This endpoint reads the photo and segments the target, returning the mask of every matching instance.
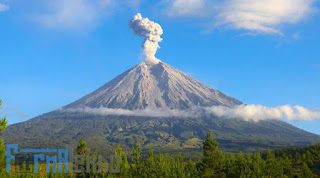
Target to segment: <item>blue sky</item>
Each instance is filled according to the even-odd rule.
[[[235,0],[215,1],[203,0],[139,1],[121,0],[117,1],[107,0],[55,0],[18,2],[13,0],[0,0],[0,50],[1,82],[0,97],[4,102],[0,115],[6,115],[10,124],[23,121],[65,105],[93,91],[119,74],[143,60],[141,45],[143,38],[134,35],[128,27],[128,21],[138,12],[161,25],[164,31],[158,52],[156,56],[163,61],[183,71],[208,85],[249,104],[259,104],[271,107],[282,105],[300,105],[310,109],[320,108],[320,40],[319,3],[312,0],[270,0],[262,0],[258,3],[253,0]],[[308,131],[320,134],[320,121],[291,121],[290,123]]]

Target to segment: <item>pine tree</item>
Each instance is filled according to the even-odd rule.
[[[253,167],[253,162],[252,158],[250,154],[247,154],[246,157],[245,171],[245,175],[249,177],[253,177],[254,176]]]
[[[84,138],[80,138],[78,145],[76,149],[76,150],[77,155],[82,155],[84,159],[84,163],[83,165],[79,165],[79,169],[87,170],[86,169],[86,157],[87,147],[86,142],[82,139]],[[83,177],[90,176],[90,174],[86,173],[86,171],[82,173],[77,176]]]
[[[185,167],[185,176],[189,178],[194,177],[199,177],[198,172],[195,165],[191,159],[190,158]]]
[[[296,163],[301,163],[302,159],[300,153],[296,152],[295,155],[295,159]]]
[[[143,168],[145,175],[145,177],[155,177],[156,171],[156,165],[154,153],[152,149],[151,148],[148,152],[148,156],[146,160],[144,161]]]
[[[263,177],[264,173],[263,171],[265,167],[265,162],[262,158],[260,153],[257,153],[253,155],[253,164],[252,168],[254,173],[254,177]]]
[[[142,149],[140,143],[137,141],[135,145],[133,146],[132,153],[132,157],[133,165],[131,165],[131,166],[133,177],[141,177],[142,172],[141,169],[141,160],[142,162],[141,151]]]
[[[213,139],[211,130],[209,131],[207,135],[207,139],[204,141],[203,146],[203,154],[204,156],[202,168],[203,175],[206,177],[218,177],[222,176],[223,172],[224,162],[224,155],[222,151],[218,148],[218,143]]]
[[[5,163],[5,148],[2,137],[0,140],[0,165],[2,168]],[[3,133],[5,129],[7,126],[7,121],[5,116],[4,118],[0,118],[0,133]],[[0,108],[2,104],[2,100],[0,100]]]
[[[139,166],[142,160],[141,155],[141,149],[142,151],[141,144],[138,142],[136,142],[135,146],[133,148],[133,163],[137,166]]]
[[[226,177],[235,178],[233,177],[238,177],[236,163],[236,159],[234,155],[235,154],[231,154],[230,156],[226,158],[225,162],[225,166],[224,171],[226,173]]]
[[[154,159],[154,154],[153,149],[150,149],[148,152],[148,159]]]
[[[308,166],[312,168],[314,164],[314,158],[311,153],[312,152],[308,151],[305,153],[305,160],[304,160],[307,164]]]
[[[175,175],[180,178],[181,178],[185,177],[184,172],[184,168],[183,159],[181,153],[179,153],[175,162],[176,162],[174,169],[175,169]]]
[[[313,178],[313,173],[312,172],[306,163],[303,162],[302,165],[302,177],[305,178]]]
[[[272,153],[269,149],[267,152],[267,158],[266,162],[267,174],[269,177],[275,177],[282,176],[283,174],[283,168],[281,164],[276,158],[274,154],[275,153]]]
[[[282,162],[283,168],[283,170],[284,174],[288,176],[289,177],[293,176],[292,175],[292,163],[290,159],[285,155],[281,162]]]
[[[87,150],[87,145],[83,138],[80,138],[78,145],[76,149],[77,154],[81,155],[85,155]]]
[[[126,177],[128,173],[130,166],[128,162],[126,154],[123,152],[121,147],[119,143],[116,149],[115,154],[115,155],[120,157],[120,175],[124,177]]]
[[[236,164],[236,169],[237,175],[241,176],[241,177],[245,176],[246,168],[246,161],[242,152],[240,151],[237,157]]]

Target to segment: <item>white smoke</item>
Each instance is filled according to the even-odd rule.
[[[320,110],[309,110],[301,106],[293,106],[287,105],[275,107],[268,107],[260,105],[239,105],[234,107],[219,106],[205,107],[198,107],[187,110],[165,109],[153,109],[149,108],[141,110],[127,110],[123,109],[99,108],[89,108],[87,107],[83,108],[67,109],[61,109],[61,111],[68,112],[77,112],[90,114],[103,115],[117,115],[147,117],[176,117],[191,118],[195,118],[208,115],[214,115],[218,117],[231,119],[236,118],[242,119],[246,121],[254,121],[256,122],[264,120],[281,120],[294,121],[301,120],[305,121],[320,120]]]
[[[146,61],[149,64],[156,64],[160,62],[160,60],[155,57],[158,48],[160,48],[159,44],[158,43],[162,41],[161,35],[163,34],[163,30],[160,25],[152,21],[151,21],[147,18],[143,18],[140,13],[137,13],[129,22],[129,26],[133,31],[135,35],[141,36],[145,37],[145,41],[143,42],[142,46],[144,50]]]

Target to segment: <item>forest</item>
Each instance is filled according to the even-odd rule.
[[[303,177],[305,178],[320,177],[320,144],[305,147],[282,149],[273,151],[269,150],[264,152],[251,154],[242,154],[241,152],[237,154],[226,154],[218,148],[218,144],[212,137],[212,132],[208,131],[207,139],[203,142],[203,156],[196,161],[187,160],[180,154],[173,156],[159,153],[155,154],[151,149],[146,156],[141,154],[142,148],[137,141],[130,154],[125,153],[119,145],[115,152],[120,158],[120,173],[115,173],[105,172],[95,174],[92,166],[89,173],[51,173],[45,173],[45,163],[39,164],[39,173],[6,173],[4,164],[4,155],[2,154],[1,177],[147,177],[223,177],[230,177],[234,178],[241,177]],[[85,155],[88,149],[84,140],[80,138],[76,151],[79,154]],[[2,146],[1,153],[5,153]]]

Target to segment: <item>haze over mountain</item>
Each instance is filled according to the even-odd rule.
[[[208,129],[212,130],[215,138],[226,151],[241,151],[250,152],[270,148],[276,148],[297,145],[305,145],[320,142],[320,136],[306,132],[281,121],[271,120],[255,122],[249,122],[239,118],[232,119],[210,115],[184,117],[162,116],[157,117],[121,115],[104,115],[82,112],[68,112],[68,110],[82,108],[106,108],[130,110],[152,108],[165,109],[188,110],[194,107],[224,106],[231,107],[239,105],[243,103],[217,90],[213,89],[165,63],[149,64],[143,62],[125,72],[90,94],[58,110],[45,114],[24,122],[11,125],[7,128],[4,135],[6,143],[13,143],[21,145],[21,147],[50,148],[62,147],[66,144],[77,142],[81,136],[88,142],[88,146],[102,153],[109,153],[119,142],[127,150],[138,140],[142,143],[143,148],[152,148],[163,152],[188,151],[199,150]]]

